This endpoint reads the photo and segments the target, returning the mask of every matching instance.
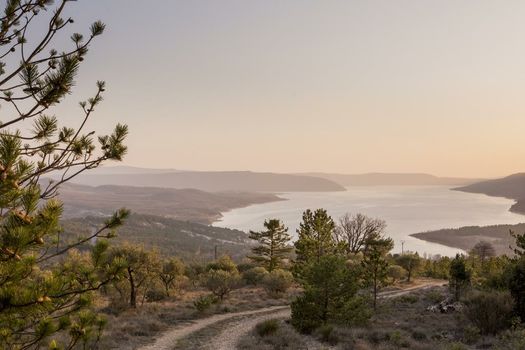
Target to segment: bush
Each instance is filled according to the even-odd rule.
[[[279,320],[275,319],[271,319],[260,322],[256,325],[255,330],[258,335],[262,337],[264,337],[275,333],[279,328]]]
[[[286,292],[291,286],[293,282],[293,278],[292,274],[288,271],[283,270],[279,269],[275,269],[270,273],[265,276],[262,282],[264,287],[269,294],[275,296],[279,295]]]
[[[240,279],[238,274],[229,272],[222,270],[212,270],[207,273],[205,283],[206,288],[212,292],[216,296],[222,300],[230,293],[232,289],[236,288],[239,284]]]
[[[223,255],[217,260],[208,264],[206,267],[206,271],[219,270],[225,271],[234,274],[238,274],[238,270],[237,267],[231,258],[227,255]]]
[[[427,337],[426,333],[423,332],[425,331],[418,330],[414,330],[412,333],[412,338],[415,340],[419,341],[423,341],[427,339]]]
[[[217,301],[216,297],[212,295],[204,295],[206,296],[201,296],[196,299],[193,303],[194,307],[200,312],[203,312],[209,309],[212,305],[216,303]]]
[[[164,290],[160,288],[154,288],[147,291],[145,297],[147,302],[155,302],[164,300],[167,298],[166,294]]]
[[[499,350],[520,350],[525,349],[525,329],[521,328],[512,330],[506,331],[501,335],[500,339],[494,347],[494,349]]]
[[[513,301],[511,295],[507,292],[490,291],[492,292],[474,292],[469,295],[464,302],[465,306],[464,311],[465,316],[478,328],[481,334],[495,334],[500,331],[509,327],[512,319],[513,305]]]
[[[237,265],[237,268],[239,273],[243,273],[257,266],[252,263],[248,263],[244,262],[246,263],[241,263]]]
[[[328,325],[323,325],[316,330],[316,332],[318,335],[321,341],[328,343],[331,345],[336,345],[339,341],[339,339],[336,333],[333,326],[326,324]]]
[[[254,267],[250,269],[249,269],[242,273],[242,278],[247,284],[252,285],[257,285],[268,275],[268,271],[265,268],[261,267]]]

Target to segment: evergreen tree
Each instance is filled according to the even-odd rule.
[[[378,291],[387,284],[388,270],[389,265],[385,257],[388,252],[393,248],[393,241],[389,238],[387,239],[381,239],[369,240],[367,243],[367,250],[362,262],[363,272],[363,276],[365,283],[365,285],[372,288],[373,304],[374,311],[375,309],[376,311]]]
[[[470,283],[470,279],[471,275],[469,271],[466,266],[465,259],[462,255],[457,254],[455,258],[451,261],[450,266],[450,273],[449,271],[450,279],[450,286],[453,290],[455,299],[458,300],[460,299],[462,289]]]
[[[308,209],[303,214],[299,229],[297,231],[298,235],[298,239],[295,243],[296,261],[298,266],[315,261],[319,262],[321,257],[325,255],[330,254],[336,251],[336,244],[334,237],[335,224],[333,220],[327,213],[326,209],[318,209],[313,212]]]
[[[67,5],[75,3],[65,0],[6,0],[0,18],[0,120],[0,349],[28,349],[45,347],[70,349],[80,344],[87,348],[90,337],[96,338],[104,321],[89,309],[95,291],[114,280],[122,271],[123,266],[120,260],[108,260],[108,246],[103,237],[111,237],[128,213],[125,209],[118,212],[90,235],[76,239],[60,235],[59,221],[63,207],[55,197],[60,186],[86,170],[92,169],[109,160],[121,160],[127,149],[123,143],[127,133],[127,127],[119,124],[111,135],[103,135],[94,140],[93,131],[84,131],[101,100],[106,84],[98,81],[94,96],[80,103],[80,116],[77,128],[61,127],[53,109],[70,93],[79,69],[93,40],[103,32],[105,27],[101,22],[94,22],[86,36],[73,32],[71,47],[57,47],[54,39],[66,33],[74,20],[64,16]],[[51,174],[57,180],[45,182],[43,178]],[[30,42],[25,33],[30,33],[35,42]],[[84,245],[83,254],[74,249]],[[94,241],[98,242],[89,249],[88,244]],[[60,337],[53,337],[60,332]]]
[[[292,317],[291,321],[293,326],[302,332],[309,333],[321,325],[328,323],[334,323],[346,325],[362,324],[371,316],[366,303],[358,294],[360,274],[359,270],[347,266],[345,257],[331,254],[322,256],[304,267],[303,275],[301,281],[305,292],[295,300],[291,305]]]
[[[264,222],[265,231],[255,232],[250,230],[250,238],[260,242],[259,246],[252,248],[253,255],[248,257],[257,264],[265,268],[270,272],[283,266],[283,261],[288,255],[292,251],[292,247],[288,246],[289,241],[291,239],[287,231],[289,231],[279,219],[272,219]]]

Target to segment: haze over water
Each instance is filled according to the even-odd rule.
[[[224,217],[213,225],[244,230],[262,230],[265,218],[280,218],[289,228],[289,232],[295,240],[303,210],[310,209],[325,208],[335,221],[346,212],[354,213],[358,212],[385,220],[387,224],[386,234],[394,239],[395,243],[394,253],[401,251],[401,241],[405,241],[403,249],[429,254],[454,255],[461,250],[417,239],[408,235],[415,233],[431,230],[477,225],[513,224],[525,222],[525,216],[507,211],[514,202],[508,199],[455,191],[446,186],[367,186],[363,187],[348,187],[346,192],[308,192],[284,193],[279,196],[288,200],[283,201],[253,205],[223,213]]]

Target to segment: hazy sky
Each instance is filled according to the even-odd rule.
[[[525,1],[437,1],[261,0],[154,0],[82,0],[69,5],[76,18],[75,27],[79,31],[92,20],[101,19],[107,23],[109,29],[94,45],[83,67],[74,96],[61,109],[69,114],[76,102],[94,90],[94,82],[101,78],[108,82],[106,101],[98,110],[92,127],[105,132],[117,121],[127,122],[131,130],[126,165],[203,170],[248,170],[285,172],[316,171],[356,173],[374,171],[397,172],[426,172],[441,175],[468,176],[497,176],[525,170]]]

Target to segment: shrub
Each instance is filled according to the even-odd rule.
[[[211,295],[204,295],[206,296],[201,296],[196,299],[193,303],[194,307],[200,312],[203,312],[209,309],[212,305],[216,303],[217,300],[215,296]]]
[[[412,338],[415,340],[419,341],[423,341],[427,339],[427,337],[426,333],[423,332],[425,331],[418,330],[414,330],[412,333]]]
[[[388,339],[391,344],[397,347],[408,347],[411,345],[410,344],[400,331],[394,331],[388,334]]]
[[[291,286],[293,282],[293,278],[292,274],[288,271],[278,269],[273,271],[265,276],[262,282],[264,287],[270,295],[275,295],[273,296],[279,295],[286,292]]]
[[[498,342],[494,347],[494,349],[499,350],[510,350],[525,349],[525,329],[521,328],[517,328],[519,329],[515,329],[503,332]]]
[[[275,319],[271,319],[260,322],[256,325],[255,329],[257,334],[262,337],[270,335],[275,333],[279,328],[279,320]]]
[[[467,347],[463,344],[459,342],[452,342],[454,343],[450,343],[447,348],[449,350],[467,350]]]
[[[393,283],[400,280],[407,275],[404,268],[398,265],[391,265],[388,267],[387,276],[391,278]]]
[[[463,334],[463,341],[468,344],[473,344],[477,342],[480,338],[480,331],[477,327],[473,326],[469,326],[464,329]]]
[[[231,292],[231,290],[238,286],[240,278],[238,274],[222,270],[212,270],[207,273],[205,283],[206,288],[212,292],[216,296],[222,300]]]
[[[249,269],[242,273],[242,278],[247,284],[252,285],[257,285],[268,275],[268,271],[265,268],[261,267],[254,267],[250,269]]]
[[[257,266],[252,263],[248,263],[244,262],[237,265],[237,268],[239,273],[243,273]]]
[[[401,295],[397,300],[401,303],[406,303],[413,304],[417,302],[418,302],[419,298],[417,295],[411,294]]]
[[[492,292],[474,292],[469,295],[464,302],[465,306],[464,311],[465,315],[479,330],[481,334],[494,334],[510,326],[513,308],[513,301],[511,295],[507,292],[490,291]]]
[[[328,343],[331,345],[336,345],[339,341],[339,339],[332,325],[326,324],[327,325],[323,325],[316,330],[316,332],[318,335],[321,341]]]
[[[206,271],[219,270],[225,271],[234,274],[238,274],[238,270],[237,267],[231,258],[227,255],[223,255],[217,260],[208,264],[206,267]]]
[[[145,297],[147,302],[153,302],[165,300],[167,296],[164,290],[159,288],[154,288],[147,291]]]

